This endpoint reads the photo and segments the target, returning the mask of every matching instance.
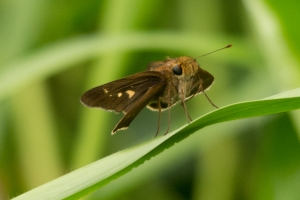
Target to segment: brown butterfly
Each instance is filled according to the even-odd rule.
[[[200,68],[195,58],[184,56],[176,58],[169,58],[165,60],[151,63],[148,66],[146,71],[134,74],[124,78],[96,87],[86,92],[81,98],[81,102],[88,107],[102,108],[106,110],[118,112],[123,111],[125,115],[123,117],[112,131],[112,134],[119,130],[127,129],[132,121],[145,106],[152,110],[159,112],[159,116],[158,129],[156,135],[159,133],[161,111],[169,109],[178,102],[181,102],[187,116],[188,122],[192,121],[188,113],[185,102],[189,99],[209,88],[214,81],[214,77],[208,72]],[[169,121],[167,133],[170,126],[170,111],[169,114]],[[232,47],[229,45],[221,49]],[[206,96],[213,106],[215,106]]]

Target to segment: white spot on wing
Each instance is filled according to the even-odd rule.
[[[122,95],[122,93],[118,93],[118,97],[121,97]]]
[[[134,96],[135,92],[131,90],[127,90],[126,92],[129,96],[129,98],[133,98],[131,97]]]
[[[108,90],[104,88],[105,89],[103,89],[106,94],[108,92]]]

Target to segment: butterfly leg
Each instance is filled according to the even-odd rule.
[[[202,84],[201,87],[203,93],[211,105],[216,108],[220,108],[214,104],[207,95],[202,88]]]
[[[158,122],[157,131],[155,136],[156,138],[158,134],[160,129],[161,114],[161,109],[160,98],[158,98],[158,114],[159,112]]]
[[[188,123],[190,123],[192,120],[187,110],[186,104],[185,101],[184,93],[182,90],[181,95],[181,97],[182,105],[185,111],[187,119],[188,119]]]
[[[218,109],[219,107],[214,104],[210,99],[205,92],[204,90],[203,92],[204,94],[208,100],[211,104],[213,106]]]
[[[169,86],[168,93],[168,98],[169,96],[168,103],[168,127],[166,133],[163,135],[165,135],[169,132],[171,120],[171,98],[170,93],[171,89]]]
[[[203,92],[205,96],[211,104],[213,106],[218,109],[218,106],[217,106],[212,102],[203,89],[202,81],[201,79],[201,83],[198,90],[199,91]]]

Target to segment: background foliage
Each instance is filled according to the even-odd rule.
[[[153,138],[156,128],[157,114],[144,109],[134,121],[129,129],[110,137],[109,133],[121,116],[99,110],[94,110],[83,107],[79,102],[80,95],[87,89],[144,69],[149,62],[182,55],[197,56],[232,43],[234,47],[198,60],[202,67],[215,76],[215,83],[207,93],[216,105],[221,106],[240,101],[259,99],[284,91],[299,87],[300,79],[299,55],[300,49],[300,29],[298,25],[300,2],[272,0],[188,1],[177,0],[172,2],[155,0],[150,1],[142,0],[79,1],[33,0],[2,0],[0,4],[0,152],[0,199],[16,196],[71,171],[118,151]],[[120,178],[112,182],[85,198],[90,199],[148,199],[300,199],[298,188],[300,181],[299,110],[289,113],[225,123],[205,128]],[[214,109],[203,96],[198,96],[187,103],[190,114],[194,118]],[[182,108],[178,106],[172,109],[172,130],[186,123]],[[168,115],[163,114],[165,122]]]

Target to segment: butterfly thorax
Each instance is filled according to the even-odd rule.
[[[158,98],[159,98],[161,109],[165,109],[169,108],[174,105],[182,99],[185,99],[192,95],[192,91],[194,87],[199,87],[200,82],[195,85],[195,79],[199,79],[197,74],[199,69],[200,69],[198,64],[193,57],[182,56],[177,58],[151,63],[148,68],[149,71],[156,71],[162,74],[167,84],[163,92],[155,99],[149,103],[148,107],[153,110],[158,110]]]

